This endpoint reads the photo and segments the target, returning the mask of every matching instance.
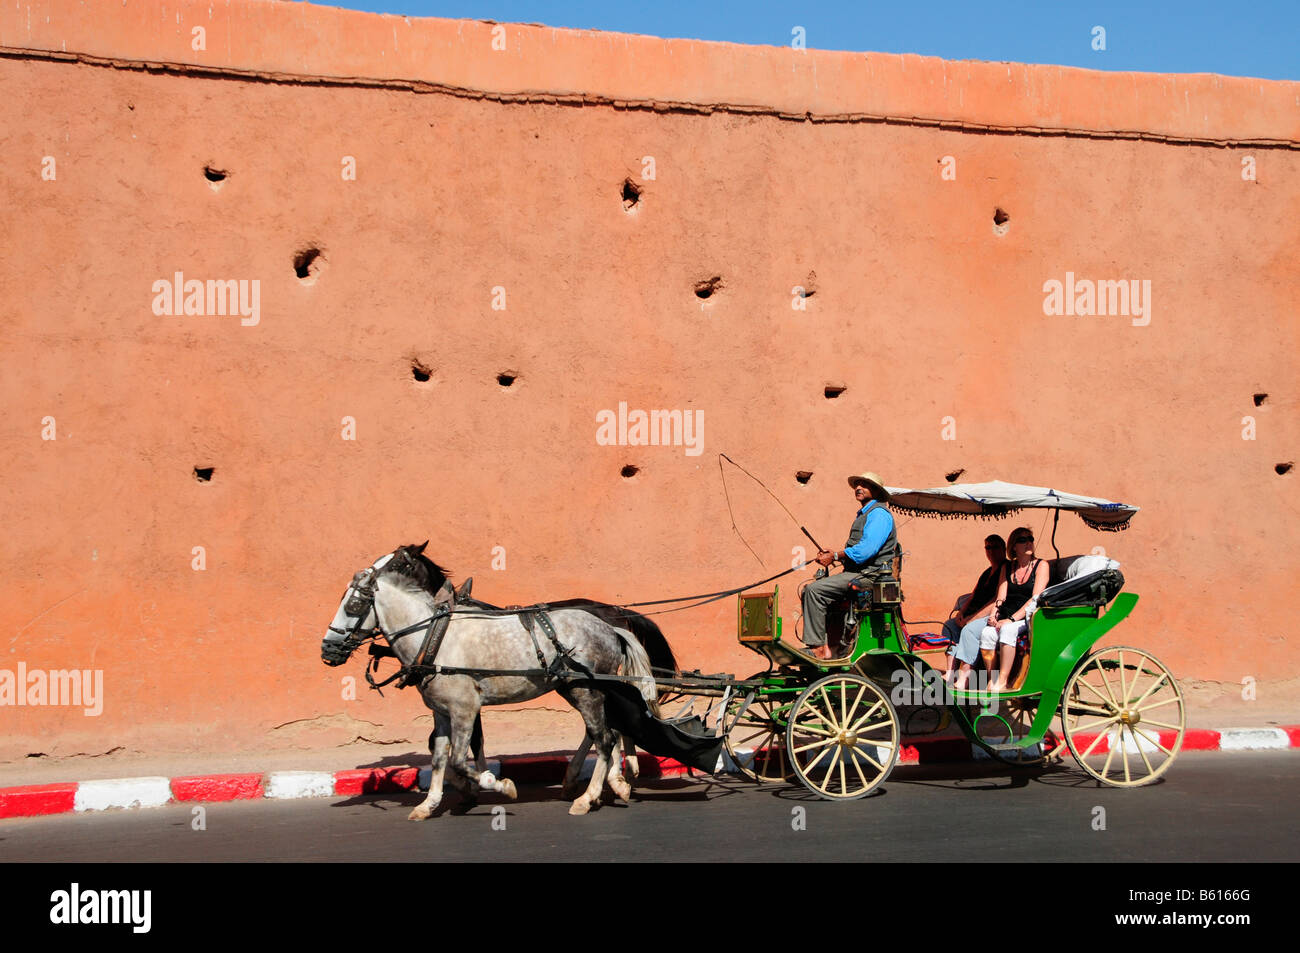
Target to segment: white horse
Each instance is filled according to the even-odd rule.
[[[627,801],[632,791],[611,754],[618,736],[606,725],[603,689],[590,675],[623,675],[634,683],[649,705],[655,699],[655,684],[647,654],[627,630],[611,626],[589,612],[576,609],[547,610],[556,638],[549,638],[539,618],[530,633],[517,612],[500,613],[472,606],[452,614],[435,657],[426,657],[423,663],[444,669],[420,679],[420,693],[435,715],[435,729],[431,736],[432,774],[427,798],[408,815],[413,820],[428,819],[441,803],[445,770],[450,763],[452,781],[471,802],[481,789],[516,797],[513,782],[470,769],[469,742],[482,705],[512,704],[556,691],[580,713],[598,755],[588,789],[573,802],[569,814],[584,815],[596,804],[607,781],[615,796]],[[424,545],[401,547],[358,573],[347,590],[322,645],[322,658],[329,664],[341,664],[368,635],[367,622],[371,617],[404,667],[413,665],[425,646],[429,622],[445,601],[434,593],[449,592],[444,571],[423,555]]]

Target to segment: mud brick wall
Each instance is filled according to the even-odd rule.
[[[844,477],[871,468],[897,487],[1001,479],[1105,496],[1144,507],[1125,534],[1097,534],[1067,514],[1057,536],[1063,554],[1105,547],[1143,599],[1116,639],[1154,651],[1188,682],[1279,693],[1300,674],[1297,604],[1297,302],[1300,292],[1300,84],[1203,75],[1169,76],[729,45],[511,25],[375,16],[297,3],[6,1],[0,9],[0,331],[1,669],[102,671],[102,713],[70,706],[0,706],[0,758],[125,748],[156,751],[422,736],[416,697],[346,699],[340,671],[319,664],[318,645],[350,574],[400,543],[430,540],[429,553],[500,604],[579,595],[631,601],[730,587],[789,566],[804,538],[761,488],[728,467],[734,532],[716,456],[725,451],[763,480],[826,545],[841,545],[854,507]],[[1028,521],[1045,542],[1050,525],[1040,514],[999,523],[900,521],[909,616],[939,618],[982,568],[982,535]],[[733,601],[658,617],[687,667],[748,674],[759,661],[736,646]],[[1051,314],[1050,282],[1137,281],[1143,313]],[[697,428],[647,446],[598,438],[600,414],[680,410]],[[794,624],[794,583],[785,581],[782,614]]]

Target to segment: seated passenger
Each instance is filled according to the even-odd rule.
[[[989,691],[1000,692],[1008,690],[1008,678],[1015,656],[1017,640],[1028,629],[1027,604],[1047,587],[1050,574],[1049,561],[1034,558],[1034,536],[1027,526],[1012,531],[1008,541],[1008,558],[1001,574],[996,601],[986,626],[980,634],[981,655],[985,658],[987,668],[991,668],[993,651],[1000,642],[1001,647],[997,678],[989,687]]]
[[[987,618],[996,599],[1001,572],[1006,556],[1005,543],[1000,535],[991,534],[984,539],[984,551],[989,563],[971,592],[959,598],[948,620],[944,623],[943,630],[951,643],[948,654],[961,663],[957,687],[965,687],[978,650],[980,633],[988,623]],[[954,675],[953,666],[950,661],[944,679],[951,681]]]

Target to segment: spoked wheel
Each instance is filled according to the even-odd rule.
[[[1038,712],[1041,695],[1022,697],[1012,697],[1001,700],[996,709],[990,708],[982,710],[974,719],[974,730],[976,735],[988,748],[990,755],[1005,763],[1018,766],[1030,766],[1040,764],[1046,760],[1047,755],[1041,742],[1028,747],[1021,747],[1016,744],[1029,736],[1031,727]]]
[[[1111,786],[1137,786],[1149,783],[1165,772],[1180,750],[1185,730],[1185,706],[1179,687],[1168,668],[1149,653],[1130,647],[1108,647],[1089,655],[1067,682],[1060,707],[1066,743],[1083,770],[1099,781]]]
[[[788,754],[796,776],[811,791],[824,798],[850,800],[864,797],[886,779],[897,761],[900,747],[900,729],[898,716],[890,700],[872,681],[856,674],[840,673],[827,676],[815,682],[801,694],[791,710],[787,734]]]
[[[784,782],[794,778],[787,756],[784,742],[790,695],[767,695],[755,693],[751,695],[737,695],[728,703],[724,724],[726,731],[724,746],[727,754],[740,772],[752,780],[761,783]]]

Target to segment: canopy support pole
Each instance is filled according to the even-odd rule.
[[[1059,522],[1059,508],[1053,510],[1054,516],[1051,539],[1051,543],[1056,554],[1056,559],[1059,560],[1060,558],[1059,550],[1056,545],[1055,540],[1056,529]]]

